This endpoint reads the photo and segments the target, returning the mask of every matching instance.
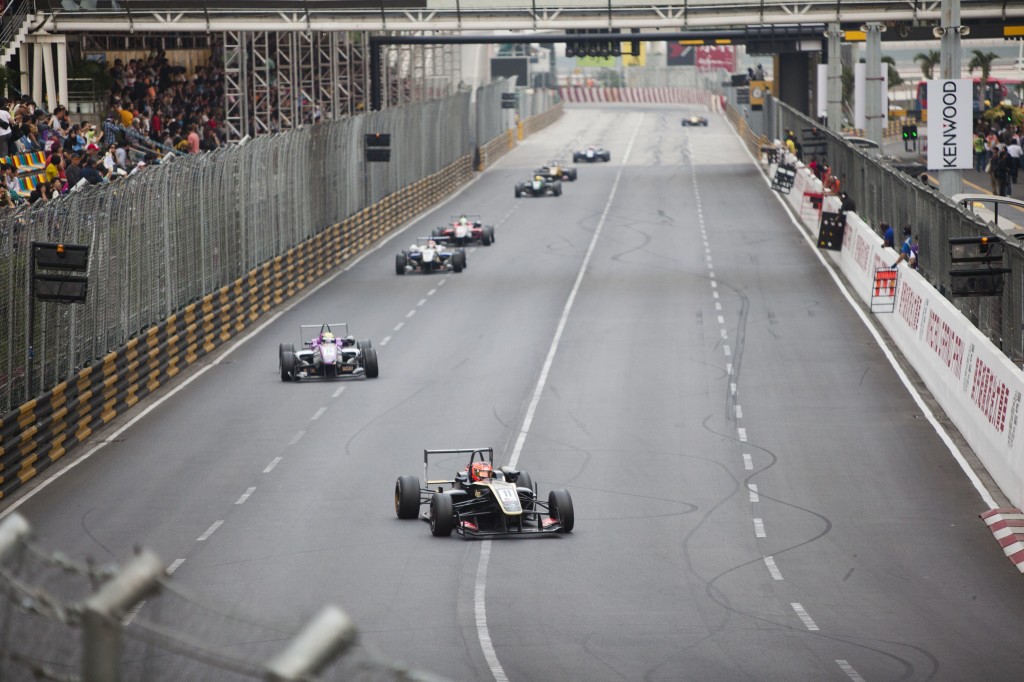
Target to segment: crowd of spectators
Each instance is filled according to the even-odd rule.
[[[97,124],[85,117],[75,123],[66,107],[61,105],[48,112],[38,106],[28,95],[12,100],[0,97],[0,157],[42,151],[46,162],[45,177],[26,195],[17,170],[9,159],[0,162],[0,208],[24,202],[45,201],[82,183],[97,184],[139,171],[148,165],[156,164],[167,153],[194,154],[215,149],[225,143],[225,129],[223,123],[223,70],[216,62],[196,68],[190,77],[185,67],[170,64],[163,52],[155,51],[145,59],[115,60],[109,71],[113,83],[108,93],[108,110]]]

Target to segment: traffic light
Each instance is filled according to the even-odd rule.
[[[639,57],[641,53],[640,41],[636,40],[630,40],[630,50],[629,54],[634,57]],[[631,29],[631,33],[639,33],[639,29],[633,28],[635,29]]]
[[[908,141],[910,138],[910,125],[904,124],[902,127],[902,136],[904,141]]]
[[[916,123],[910,125],[910,133],[911,139],[917,140],[918,135],[918,128]]]

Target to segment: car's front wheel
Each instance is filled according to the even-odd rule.
[[[368,348],[362,351],[365,374],[366,378],[377,378],[379,374],[378,360],[376,350],[372,348]]]
[[[562,527],[562,531],[566,533],[571,532],[574,526],[574,511],[571,497],[568,491],[564,489],[556,489],[549,492],[549,513],[551,517],[559,522]]]
[[[294,346],[291,344],[279,344],[279,370],[282,381],[292,381],[294,378],[295,363]]]
[[[413,519],[417,517],[419,511],[420,495],[420,485],[418,477],[414,476],[400,476],[396,481],[394,497],[394,501],[396,514],[399,519]]]
[[[453,501],[451,495],[443,493],[434,493],[431,499],[430,514],[430,526],[432,535],[436,537],[443,537],[450,536],[455,524]]]

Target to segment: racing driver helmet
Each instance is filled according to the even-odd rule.
[[[471,465],[470,476],[472,482],[479,482],[485,479],[492,478],[494,477],[494,473],[490,464],[486,462],[476,462]]]
[[[330,332],[323,332],[321,339],[321,343],[327,344],[335,342],[335,336]]]

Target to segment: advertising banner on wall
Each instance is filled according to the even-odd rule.
[[[723,70],[731,73],[736,70],[736,59],[734,46],[730,45],[718,45],[714,46],[698,46],[696,49],[696,66],[699,71],[712,71]]]
[[[972,79],[953,79],[949,80],[930,80],[927,84],[928,128],[928,153],[927,166],[929,170],[969,169],[973,167],[972,129],[973,95]]]

